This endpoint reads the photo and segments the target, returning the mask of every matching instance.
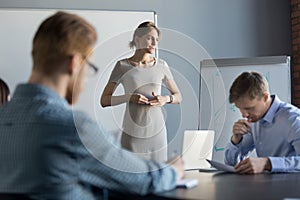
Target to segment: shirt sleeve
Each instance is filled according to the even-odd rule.
[[[142,159],[136,156],[132,153],[121,148],[113,140],[110,136],[106,134],[103,128],[92,120],[87,117],[77,117],[75,120],[77,132],[83,145],[79,149],[82,155],[78,161],[80,168],[80,177],[83,182],[102,188],[107,188],[111,190],[115,190],[134,193],[141,195],[169,190],[175,188],[176,178],[176,173],[174,169],[166,164]]]
[[[272,167],[271,173],[272,172],[300,172],[300,119],[297,115],[292,121],[290,125],[291,130],[287,140],[290,144],[290,145],[294,150],[296,155],[292,156],[278,157],[269,157]],[[291,120],[294,117],[290,116]]]
[[[272,167],[271,173],[272,172],[300,172],[300,156],[292,156],[290,157],[269,157]]]
[[[236,145],[234,144],[230,141],[228,144],[225,149],[225,155],[224,162],[229,165],[233,166],[246,157],[254,148],[255,147],[254,144],[253,140],[252,135],[248,134],[244,134],[246,135],[243,135],[242,140]]]
[[[225,157],[224,161],[226,165],[227,164],[233,166],[237,163],[238,157],[240,153],[240,151],[241,143],[240,143],[236,145],[235,145],[232,142],[228,143],[228,144],[225,149]]]
[[[122,76],[122,70],[120,61],[118,61],[113,69],[108,82],[113,82],[119,84]]]

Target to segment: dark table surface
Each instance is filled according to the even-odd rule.
[[[198,179],[199,183],[198,186],[190,189],[186,189],[180,188],[170,191],[158,194],[157,195],[158,197],[174,199],[189,199],[224,200],[261,200],[287,200],[290,198],[300,198],[300,173],[266,173],[254,175],[242,175],[230,173],[214,172],[199,172],[195,170],[186,172],[186,178],[193,178]]]

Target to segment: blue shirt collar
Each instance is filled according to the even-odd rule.
[[[27,83],[25,84],[20,84],[17,86],[13,96],[12,100],[15,98],[40,98],[47,99],[47,101],[55,101],[56,103],[63,104],[63,106],[69,107],[69,105],[66,99],[62,98],[57,92],[48,87],[41,84],[35,84]]]
[[[280,105],[281,101],[278,97],[279,96],[273,95],[271,95],[271,97],[273,101],[269,109],[264,117],[260,120],[262,124],[263,123],[268,122],[268,123],[272,123],[276,113]]]

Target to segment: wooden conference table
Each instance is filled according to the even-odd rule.
[[[268,173],[253,175],[242,175],[219,172],[208,172],[188,171],[186,173],[186,178],[196,178],[199,182],[198,186],[190,189],[184,189],[180,188],[170,191],[158,194],[157,193],[158,200],[159,197],[169,199],[188,199],[221,200],[277,200],[300,199],[300,173],[278,173],[274,174]]]

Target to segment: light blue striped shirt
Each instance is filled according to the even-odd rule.
[[[105,188],[117,191],[143,195],[173,189],[176,181],[176,174],[173,168],[165,164],[141,159],[129,152],[122,149],[114,143],[111,137],[105,133],[99,124],[92,120],[83,112],[73,111],[66,101],[55,92],[47,87],[36,84],[24,84],[18,86],[11,101],[0,108],[0,193],[23,193],[39,199],[97,199],[101,198],[92,192],[91,188],[96,188],[100,191]]]
[[[243,136],[242,140],[239,144],[235,145],[231,142],[227,145],[225,153],[225,164],[234,165],[248,155],[248,153],[255,149],[258,157],[269,157],[272,167],[272,172],[300,172],[300,110],[294,106],[281,101],[277,96],[271,95],[273,102],[271,106],[264,117],[257,122],[251,124],[251,133]]]

